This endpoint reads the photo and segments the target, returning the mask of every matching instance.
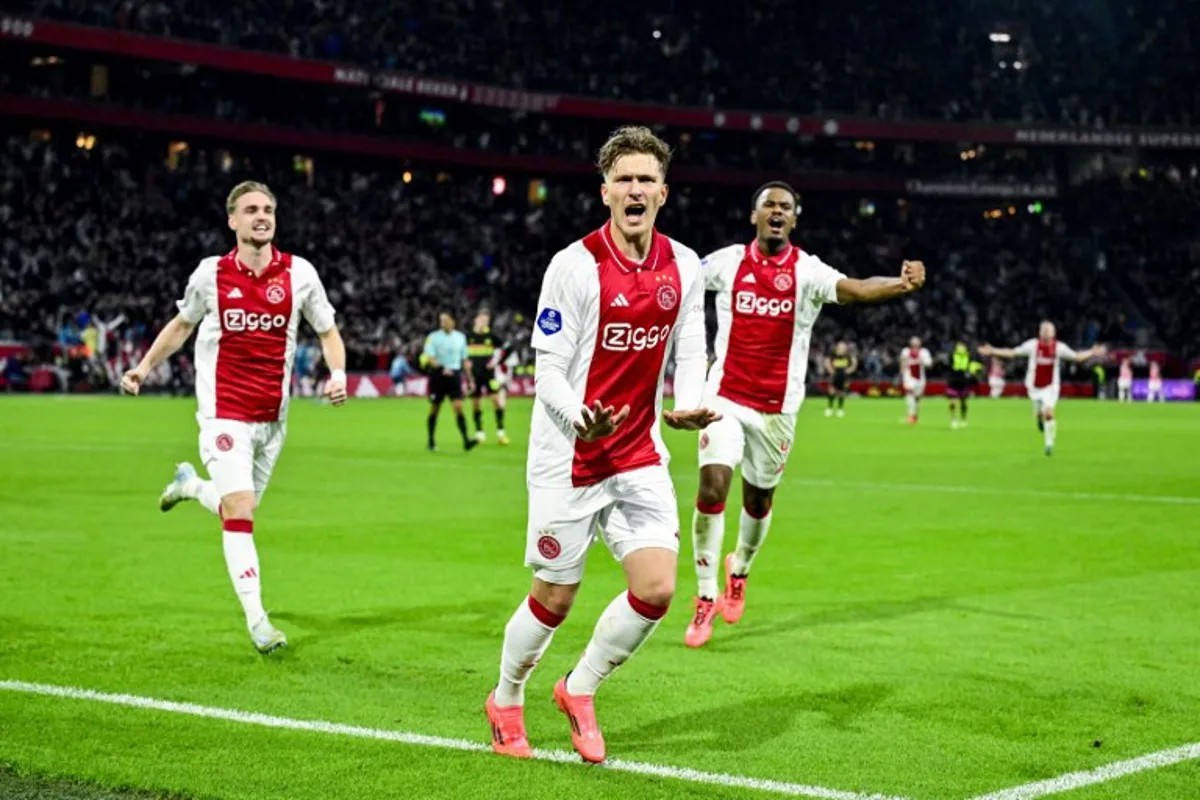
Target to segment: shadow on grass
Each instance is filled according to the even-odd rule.
[[[7,800],[200,800],[195,796],[135,789],[123,786],[107,787],[66,777],[51,777],[29,773],[9,764],[0,763],[0,798]]]

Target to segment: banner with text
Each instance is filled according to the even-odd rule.
[[[0,17],[0,38],[17,38],[67,48],[263,75],[299,81],[377,88],[385,91],[433,99],[532,112],[700,128],[779,133],[813,137],[1091,147],[1134,147],[1158,149],[1200,149],[1200,130],[1132,128],[1107,130],[929,121],[894,121],[831,116],[807,116],[786,113],[670,106],[506,88],[489,85],[260,52],[6,14]]]

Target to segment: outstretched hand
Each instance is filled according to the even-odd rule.
[[[991,357],[995,349],[987,343],[981,345],[977,348],[980,355],[984,357]]]
[[[663,420],[671,428],[681,430],[702,430],[712,423],[722,419],[722,415],[709,409],[703,408],[678,411],[663,411]]]
[[[573,423],[578,438],[584,441],[593,441],[613,434],[629,415],[630,409],[628,405],[617,411],[611,406],[605,407],[597,399],[591,408],[585,406],[582,410],[582,422]]]
[[[902,268],[900,277],[903,289],[907,292],[912,292],[921,288],[925,282],[925,267],[922,261],[909,261],[907,260],[902,263]]]

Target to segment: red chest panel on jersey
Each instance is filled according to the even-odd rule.
[[[910,376],[916,380],[920,380],[922,376],[922,366],[919,348],[909,348],[908,354],[909,368],[908,366]]]
[[[800,252],[798,248],[791,248],[785,257],[775,262],[753,255],[750,244],[737,270],[731,289],[731,323],[719,395],[740,404],[766,413],[780,413],[786,395],[795,331],[797,293],[795,268]]]
[[[221,329],[215,372],[216,414],[218,418],[257,422],[277,420],[284,396],[284,382],[288,336],[293,304],[290,255],[276,251],[270,265],[258,276],[239,264],[234,253],[227,254],[217,265],[216,293]]]
[[[1052,385],[1057,357],[1057,346],[1056,339],[1046,342],[1039,339],[1036,346],[1035,359],[1034,388],[1044,388]]]
[[[657,421],[657,394],[670,339],[677,321],[683,299],[680,275],[669,241],[656,233],[652,252],[641,267],[615,255],[603,229],[585,238],[584,243],[596,258],[600,289],[597,336],[585,392],[585,404],[590,406],[597,401],[619,410],[628,404],[631,413],[617,434],[590,442],[576,441],[571,481],[577,486],[591,485],[614,474],[661,463],[651,433]]]

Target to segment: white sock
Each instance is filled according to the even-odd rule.
[[[1043,429],[1045,446],[1048,447],[1053,447],[1055,439],[1056,419],[1051,419],[1044,422],[1044,431]]]
[[[567,679],[567,692],[573,695],[593,695],[604,680],[633,654],[652,634],[667,611],[666,607],[651,606],[627,592],[616,597],[602,614],[582,657]]]
[[[229,519],[225,521],[223,527],[223,548],[228,571],[236,593],[243,607],[248,627],[253,627],[265,614],[261,596],[261,584],[259,570],[259,561],[254,541],[252,520]]]
[[[503,707],[523,705],[526,681],[550,643],[555,632],[563,617],[553,614],[532,597],[527,597],[518,607],[506,626],[501,660],[499,681],[495,690],[496,705]]]
[[[738,576],[747,576],[755,556],[760,548],[767,535],[772,515],[770,511],[762,518],[756,518],[752,516],[743,508],[740,515],[738,543],[733,560],[733,573]]]
[[[911,394],[907,394],[905,399],[908,416],[915,416],[917,412],[917,405],[915,396]]]
[[[699,504],[693,515],[692,528],[693,546],[699,596],[714,601],[718,594],[718,569],[723,541],[725,520],[724,513],[724,504],[711,506],[704,506],[705,511],[700,510]]]
[[[211,480],[204,480],[197,477],[187,482],[183,487],[183,492],[185,496],[198,501],[201,505],[215,515],[220,515],[220,499],[214,484]]]

